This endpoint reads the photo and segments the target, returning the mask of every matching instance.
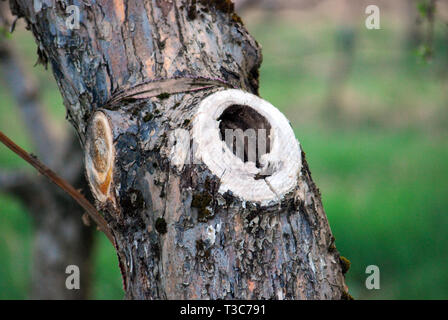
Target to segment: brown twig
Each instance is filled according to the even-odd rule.
[[[114,245],[114,240],[105,220],[98,212],[94,206],[78,191],[70,184],[44,165],[39,160],[32,156],[16,144],[4,134],[0,130],[0,141],[12,151],[26,161],[68,194],[83,207],[99,228],[108,238]]]

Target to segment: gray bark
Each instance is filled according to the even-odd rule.
[[[143,95],[134,100],[112,99],[119,92],[149,81],[179,77],[217,79],[223,84],[256,94],[258,90],[258,70],[261,63],[260,47],[243,26],[230,1],[105,1],[84,5],[80,1],[81,21],[79,30],[70,30],[63,26],[67,1],[40,0],[40,7],[23,0],[11,0],[13,11],[26,20],[39,44],[41,60],[50,64],[63,96],[69,119],[77,130],[88,160],[92,158],[96,169],[104,174],[107,167],[113,168],[112,175],[105,185],[90,184],[97,197],[97,206],[104,214],[114,235],[127,299],[269,299],[339,299],[347,296],[338,253],[322,206],[319,192],[312,180],[303,153],[301,170],[295,188],[281,195],[281,201],[263,205],[255,201],[247,201],[231,192],[221,193],[219,189],[222,180],[203,163],[176,166],[170,152],[173,146],[170,138],[174,130],[180,128],[191,130],[200,102],[213,93],[225,89],[215,86],[201,90],[163,94],[157,96]],[[91,116],[105,114],[110,127],[113,145],[107,145],[107,127],[95,127]]]

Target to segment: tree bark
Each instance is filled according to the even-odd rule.
[[[88,4],[79,1],[81,17],[79,30],[71,30],[64,24],[68,2],[49,0],[37,1],[11,0],[13,11],[26,20],[38,42],[41,60],[50,63],[64,99],[69,119],[77,130],[84,149],[87,174],[98,207],[104,214],[114,235],[127,299],[339,299],[347,296],[339,256],[322,206],[319,192],[313,182],[303,153],[283,115],[268,103],[258,97],[258,70],[261,63],[261,50],[233,10],[233,4],[228,0],[205,1],[109,1],[103,0]],[[218,132],[233,128],[267,130],[269,135],[255,138],[269,145],[265,154],[259,153],[253,163],[234,156]]]

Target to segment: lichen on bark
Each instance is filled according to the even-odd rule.
[[[130,89],[147,81],[184,77],[217,79],[243,91],[258,94],[258,72],[262,59],[260,47],[235,15],[230,1],[115,1],[101,0],[89,5],[79,3],[82,11],[79,31],[70,30],[62,26],[66,1],[42,0],[39,9],[26,0],[11,0],[13,11],[26,20],[37,41],[41,54],[50,64],[64,100],[68,116],[85,147],[89,137],[88,129],[95,112],[104,112],[110,124],[115,152],[111,192],[116,200],[97,201],[97,207],[103,212],[113,233],[128,299],[339,299],[347,295],[338,254],[333,245],[333,237],[322,206],[320,195],[312,180],[304,155],[296,186],[273,205],[265,205],[236,197],[230,190],[223,194],[219,192],[220,177],[213,174],[204,163],[188,163],[181,168],[174,165],[170,156],[170,134],[178,128],[191,129],[201,100],[225,88],[215,87],[201,90],[176,93],[136,100],[117,101],[111,105],[107,103],[117,92]]]

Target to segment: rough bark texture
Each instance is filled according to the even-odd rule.
[[[108,200],[96,203],[103,212],[114,234],[127,298],[132,299],[224,299],[228,298],[265,299],[338,299],[347,295],[338,253],[322,206],[319,192],[311,179],[310,172],[303,155],[301,171],[296,187],[282,197],[280,202],[262,206],[235,196],[231,192],[219,193],[220,177],[212,174],[205,164],[198,163],[175,166],[171,155],[174,143],[171,139],[173,130],[180,128],[190,130],[200,102],[219,88],[152,97],[135,101],[123,101],[104,107],[114,93],[151,80],[182,77],[221,79],[232,86],[257,94],[258,88],[258,71],[261,61],[260,47],[244,28],[230,1],[137,1],[105,0],[92,2],[88,5],[75,1],[81,8],[80,30],[68,30],[64,24],[66,1],[43,0],[31,5],[27,0],[11,0],[14,13],[25,18],[39,43],[41,60],[50,63],[63,95],[69,118],[77,130],[86,153],[95,153],[96,138],[94,130],[87,130],[94,112],[102,111],[109,121],[114,143],[113,177]]]

